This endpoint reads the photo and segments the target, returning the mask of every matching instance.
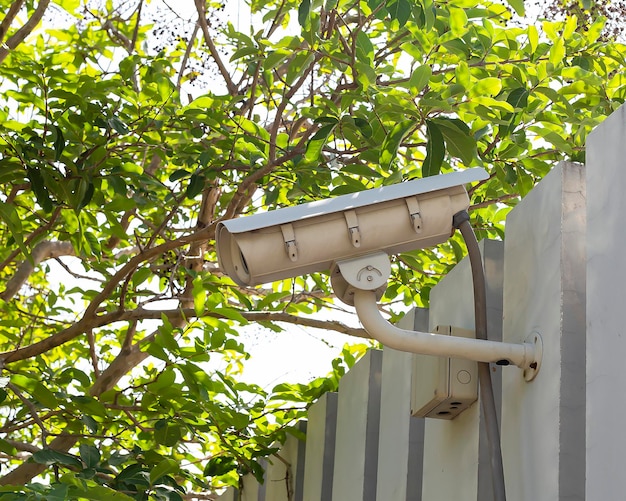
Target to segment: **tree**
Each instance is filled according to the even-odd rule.
[[[251,0],[251,10],[259,21],[242,30],[220,21],[221,4],[196,0],[190,18],[137,0],[123,2],[2,0],[5,15],[0,24],[0,85],[4,98],[0,107],[0,228],[4,245],[0,251],[1,366],[6,385],[1,392],[1,499],[180,499],[204,496],[248,471],[260,475],[259,458],[270,453],[314,399],[335,387],[340,376],[364,348],[346,348],[330,376],[304,385],[280,384],[270,393],[236,379],[246,355],[237,330],[251,321],[276,330],[291,322],[366,337],[364,331],[310,316],[332,306],[328,277],[318,274],[252,289],[238,287],[220,271],[214,251],[215,224],[223,219],[479,165],[489,170],[490,179],[471,187],[472,222],[482,236],[502,238],[505,213],[560,159],[583,161],[585,135],[626,99],[625,46],[600,39],[602,20],[580,26],[575,18],[522,27],[507,27],[512,8],[522,15],[523,1],[510,0],[508,4],[462,0]],[[384,301],[426,305],[430,289],[463,255],[463,247],[455,237],[436,249],[398,255]]]

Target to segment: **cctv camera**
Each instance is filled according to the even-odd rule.
[[[393,254],[436,245],[448,239],[454,231],[452,221],[454,214],[469,208],[469,197],[464,187],[466,183],[487,179],[488,175],[482,167],[406,182],[281,209],[242,218],[222,221],[217,225],[216,244],[220,267],[239,285],[251,286],[314,272],[329,270],[334,262],[380,251]]]

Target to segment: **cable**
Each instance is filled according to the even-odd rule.
[[[499,428],[491,375],[489,363],[478,362],[478,372],[481,402],[486,427],[492,477],[492,481],[494,496],[494,501],[506,501],[506,497]],[[464,239],[468,252],[473,279],[475,318],[475,331],[477,339],[487,339],[487,319],[486,286],[482,260],[476,236],[469,221],[469,215],[465,210],[456,214],[453,219],[453,226],[459,229]]]

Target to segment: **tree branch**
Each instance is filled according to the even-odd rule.
[[[0,24],[0,44],[3,41],[12,23],[26,0],[16,0],[10,7],[5,16]]]
[[[37,238],[37,236],[48,231],[54,224],[61,213],[61,208],[57,207],[54,211],[45,225],[37,227],[27,238],[24,242],[24,246],[27,246]],[[0,264],[0,270],[3,270],[7,266],[21,253],[21,249],[17,248]],[[9,203],[8,201],[5,203]]]
[[[25,462],[7,474],[0,478],[0,485],[23,485],[27,483],[34,477],[44,472],[50,465],[29,462]],[[76,436],[60,435],[50,442],[48,448],[60,452],[66,452],[77,442]]]
[[[106,316],[97,316],[96,312],[103,301],[108,298],[120,282],[133,270],[140,264],[160,254],[193,242],[213,238],[215,225],[213,224],[208,227],[184,237],[166,242],[158,246],[144,250],[139,254],[133,257],[110,279],[95,298],[91,302],[80,320],[68,328],[29,346],[0,354],[0,363],[9,363],[30,358],[38,355],[63,344],[86,332],[86,330],[110,323],[110,321],[101,322]],[[109,318],[121,313],[113,312]]]
[[[69,242],[43,241],[34,248],[31,254],[31,258],[24,261],[19,267],[15,274],[8,282],[5,290],[0,295],[0,299],[7,301],[12,299],[33,272],[36,266],[45,260],[62,256],[73,256],[75,253],[72,244]]]
[[[195,25],[192,33],[190,36],[180,67],[177,80],[176,87],[177,91],[180,92],[183,76],[184,78],[184,71],[187,65],[193,46],[195,40],[200,26],[199,20]]]
[[[229,93],[233,96],[238,95],[237,87],[234,83],[219,54],[210,34],[206,18],[206,6],[204,0],[194,0],[195,5],[198,13],[198,21],[202,30],[205,42],[210,52],[218,67],[219,71],[225,82]]]
[[[321,53],[315,53],[314,59],[304,71],[300,77],[283,96],[279,105],[276,111],[276,115],[270,131],[270,140],[268,158],[270,164],[276,162],[276,140],[280,124],[283,119],[283,114],[291,99],[296,93],[306,82],[310,74],[321,57]]]
[[[307,327],[334,331],[343,334],[361,338],[369,339],[372,337],[362,328],[350,327],[341,322],[332,320],[319,320],[314,318],[298,316],[283,312],[261,312],[239,311],[242,317],[251,322],[280,322]],[[154,319],[159,320],[164,314],[171,323],[181,318],[196,318],[197,314],[193,308],[162,310],[150,310],[139,308],[135,310],[123,312],[116,312],[98,317],[98,324],[105,325],[117,321],[134,321]],[[228,319],[224,316],[210,311],[204,311],[201,316],[223,319]]]
[[[16,48],[32,31],[37,25],[39,23],[49,4],[50,0],[41,0],[32,15],[24,25],[7,40],[5,44],[0,45],[0,65],[8,55],[10,51]]]
[[[35,423],[40,427],[41,431],[42,441],[45,447],[47,440],[48,432],[37,411],[37,409],[33,403],[23,395],[19,388],[12,383],[9,382],[6,387],[11,390],[24,404],[28,408],[31,415]]]
[[[120,321],[159,320],[162,314],[166,315],[170,322],[176,323],[185,318],[197,318],[194,308],[188,308],[164,310],[150,310],[139,308],[131,311],[117,311],[97,316],[87,323],[82,320],[62,331],[32,345],[9,352],[0,353],[0,360],[6,364],[34,357],[63,344],[83,333],[88,329],[99,327]],[[363,328],[354,328],[337,321],[316,319],[297,316],[282,312],[252,312],[240,311],[241,316],[250,322],[281,322],[308,327],[333,331],[356,337],[370,339],[369,335]],[[227,317],[207,310],[201,315],[214,318],[226,319]]]
[[[506,194],[494,199],[487,200],[480,203],[476,204],[470,206],[470,210],[474,210],[486,207],[494,204],[503,202],[510,199],[519,198],[519,194],[512,193],[514,194]]]

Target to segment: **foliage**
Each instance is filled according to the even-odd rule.
[[[580,29],[586,29],[599,18],[605,18],[606,20],[601,36],[606,39],[618,39],[623,41],[626,28],[623,21],[626,17],[626,0],[536,0],[533,4],[545,13],[546,17],[553,19],[560,19],[575,16]]]
[[[560,160],[584,161],[585,135],[626,99],[625,47],[602,39],[603,20],[581,25],[575,18],[520,27],[509,25],[512,9],[523,15],[523,1],[511,0],[506,4],[465,0],[251,0],[256,21],[246,29],[219,22],[221,5],[196,1],[189,12],[152,22],[143,0],[101,2],[0,0],[5,15],[0,26],[0,182],[0,232],[4,244],[0,250],[0,360],[7,385],[0,391],[2,423],[0,499],[182,499],[192,492],[207,493],[249,471],[260,475],[259,458],[270,453],[312,400],[332,389],[363,346],[345,350],[329,377],[303,385],[280,384],[271,392],[236,379],[247,354],[237,333],[250,321],[275,330],[289,322],[363,336],[363,331],[311,316],[332,306],[327,276],[313,275],[254,289],[239,288],[219,271],[214,250],[214,226],[221,219],[476,166],[486,167],[490,179],[470,188],[473,223],[482,236],[502,238],[505,212]],[[397,256],[385,300],[427,305],[430,288],[464,255],[460,240],[454,238],[439,248]],[[36,27],[45,12],[57,14]]]

